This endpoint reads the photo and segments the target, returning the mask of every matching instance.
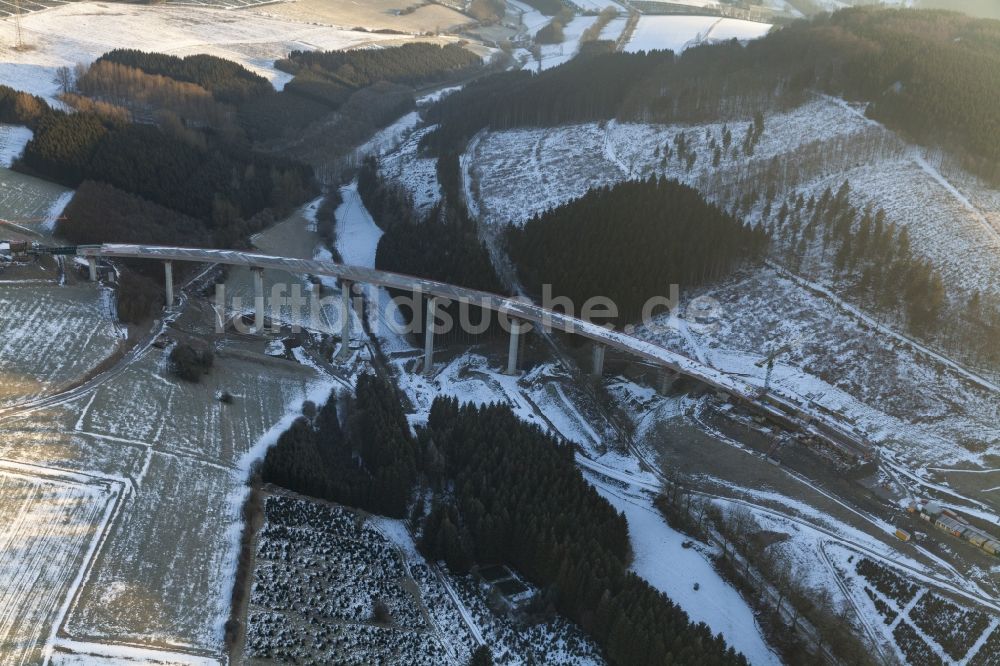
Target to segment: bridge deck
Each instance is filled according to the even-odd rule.
[[[759,401],[758,388],[741,379],[705,365],[684,355],[619,331],[542,307],[526,301],[412,276],[357,266],[228,250],[118,244],[106,244],[99,246],[79,246],[78,255],[89,257],[129,258],[221,264],[283,271],[293,274],[308,274],[330,277],[467,303],[499,313],[510,318],[577,335],[635,356],[652,364],[697,380],[718,391],[722,391],[755,406],[758,410],[787,421],[803,408],[781,397],[769,393],[769,403]],[[827,419],[817,419],[825,421],[823,433],[804,421],[799,424],[801,428],[857,455],[868,454],[869,447]]]

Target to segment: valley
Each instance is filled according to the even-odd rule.
[[[1000,565],[994,555],[914,512],[917,499],[1000,538],[1000,375],[995,337],[1000,265],[1000,197],[982,156],[917,136],[855,95],[836,96],[821,83],[775,94],[756,79],[715,98],[716,71],[682,91],[671,48],[682,64],[767,41],[826,2],[766,2],[760,7],[687,5],[702,13],[661,13],[655,2],[575,1],[549,14],[545,2],[171,2],[151,6],[83,1],[34,8],[0,21],[0,43],[29,42],[0,53],[0,83],[45,101],[0,103],[0,513],[0,664],[467,663],[528,664],[735,663],[990,664],[1000,640]],[[580,238],[605,224],[604,256],[580,269],[557,247],[543,248],[556,284],[630,285],[635,299],[671,293],[662,268],[662,293],[647,293],[648,256],[679,256],[666,244],[619,254],[632,225],[662,225],[657,234],[746,234],[730,254],[691,242],[686,254],[703,277],[680,284],[676,303],[601,335],[542,330],[428,333],[392,290],[330,273],[346,265],[456,289],[486,284],[501,297],[542,305],[527,253],[516,244],[585,196],[632,186],[637,198],[666,181],[708,211],[681,224],[671,202],[576,219]],[[136,88],[91,99],[129,112],[69,104],[58,76],[122,47],[179,57],[153,62],[125,54]],[[167,308],[162,257],[118,258],[101,242],[240,251],[246,261],[171,262]],[[102,128],[71,179],[46,146],[65,147],[52,123],[92,117]],[[134,92],[155,81],[202,102],[161,107]],[[310,273],[266,268],[259,255],[317,261]],[[246,89],[226,89],[211,67],[236,62]],[[588,94],[628,67],[615,100]],[[200,363],[193,380],[182,372],[182,351]],[[218,57],[195,74],[184,56]],[[305,308],[272,295],[304,294]],[[535,37],[554,22],[555,43]]]

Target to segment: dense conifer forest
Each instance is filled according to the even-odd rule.
[[[382,80],[414,86],[437,82],[451,75],[466,73],[481,66],[482,60],[458,43],[443,46],[427,43],[412,43],[389,49],[364,49],[329,51],[292,51],[287,58],[277,62],[278,67],[296,76],[307,73],[317,76],[333,85],[357,89]]]
[[[181,58],[166,54],[128,49],[116,49],[101,56],[97,62],[108,62],[135,68],[152,75],[159,75],[183,82],[193,83],[208,91],[219,101],[234,104],[239,104],[258,96],[273,94],[275,90],[267,79],[232,61],[204,54],[192,55]]]
[[[591,296],[606,296],[616,304],[619,314],[616,324],[638,321],[647,300],[655,296],[669,297],[671,283],[687,287],[719,279],[743,262],[760,258],[769,241],[763,229],[746,227],[735,218],[705,200],[698,191],[672,180],[651,179],[591,190],[583,197],[531,219],[521,228],[511,227],[508,232],[509,249],[526,288],[539,295],[544,284],[552,284],[552,295],[569,297],[578,311]]]
[[[423,527],[419,546],[429,558],[444,560],[455,573],[466,572],[473,564],[502,562],[511,565],[542,589],[543,602],[578,623],[596,639],[612,664],[634,666],[679,664],[736,665],[747,662],[703,624],[692,624],[683,610],[627,569],[631,556],[627,522],[583,477],[574,462],[574,446],[518,419],[508,406],[460,406],[456,399],[438,398],[432,406],[428,422],[414,440],[392,386],[367,374],[359,378],[355,399],[342,401],[345,412],[338,415],[336,394],[320,409],[308,403],[303,414],[267,453],[261,468],[262,480],[306,494],[398,517],[408,514]],[[430,492],[434,498],[426,516],[424,499],[412,499]]]
[[[277,139],[291,131],[300,130],[337,110],[354,122],[379,127],[413,107],[413,87],[442,83],[473,74],[483,67],[482,60],[457,43],[443,46],[426,43],[414,43],[392,48],[320,52],[292,52],[287,59],[278,61],[277,66],[295,76],[279,93],[259,97],[241,106],[239,112],[242,125],[257,140]],[[406,90],[405,99],[374,100],[372,94],[362,95],[363,91],[377,91],[379,86],[389,91]],[[352,109],[350,104],[360,96],[365,109]],[[388,89],[385,84],[396,84]]]
[[[868,7],[848,9],[796,22],[744,46],[735,41],[692,47],[676,58],[670,51],[641,54],[602,53],[600,43],[565,65],[539,73],[517,72],[492,75],[439,102],[430,118],[442,125],[426,142],[437,151],[457,150],[481,128],[503,129],[518,126],[542,126],[613,118],[658,122],[693,122],[723,119],[750,119],[754,112],[801,103],[815,90],[869,103],[868,115],[923,142],[938,143],[961,155],[971,169],[994,179],[1000,178],[1000,110],[995,93],[1000,86],[1000,21],[976,19],[952,12],[884,9]]]
[[[355,506],[393,517],[404,517],[417,474],[417,449],[401,406],[392,385],[372,375],[362,375],[358,380],[355,395],[341,402],[345,409],[343,428],[336,394],[332,394],[324,406],[318,409],[313,405],[280,437],[276,445],[269,449],[261,468],[261,480],[311,496]]]
[[[421,277],[497,294],[506,292],[495,271],[488,251],[478,236],[475,223],[462,207],[456,207],[443,200],[423,217],[415,211],[410,195],[404,188],[384,181],[379,174],[377,159],[370,157],[363,163],[358,175],[358,192],[377,225],[384,230],[376,251],[375,265],[377,269]],[[453,322],[460,322],[461,310],[457,303],[444,308]],[[481,313],[479,308],[469,307],[467,315],[471,324],[479,324]],[[408,323],[412,323],[415,314],[405,305],[400,309]],[[414,332],[420,333],[427,319],[423,311]],[[496,327],[492,327],[483,333],[492,335]],[[461,331],[453,330],[451,335],[459,335]]]
[[[546,598],[557,610],[586,629],[602,647],[610,663],[623,666],[682,664],[746,664],[745,660],[702,624],[692,625],[686,613],[628,569],[630,554],[627,521],[584,479],[575,464],[573,446],[519,420],[507,406],[460,406],[456,399],[438,398],[433,404],[426,429],[420,433],[425,471],[436,497],[425,523],[420,546],[429,557],[444,559],[453,570],[462,571],[472,563],[509,563],[545,591]]]

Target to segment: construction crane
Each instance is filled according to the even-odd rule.
[[[774,349],[763,359],[754,364],[758,367],[766,367],[765,383],[760,392],[758,397],[762,397],[768,393],[770,386],[775,360],[779,357],[791,351],[797,347],[802,343],[802,337],[798,337]]]

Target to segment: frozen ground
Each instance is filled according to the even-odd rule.
[[[561,65],[569,61],[579,52],[580,40],[584,32],[597,20],[597,16],[584,16],[580,15],[573,18],[564,28],[564,41],[560,44],[549,44],[541,45],[541,60],[536,63],[540,71]]]
[[[693,325],[678,329],[662,319],[640,328],[637,335],[704,359],[708,364],[763,386],[766,368],[757,366],[775,344],[797,340],[794,348],[776,362],[772,378],[773,391],[839,415],[896,454],[900,462],[911,468],[968,466],[989,467],[1000,452],[1000,409],[995,390],[971,381],[967,375],[950,366],[936,362],[916,347],[899,343],[899,339],[830,300],[821,297],[767,268],[740,276],[715,287],[690,291],[684,298],[683,308],[697,297],[710,297],[719,304],[714,325]]]
[[[3,360],[3,368],[0,372],[0,406],[4,406],[51,391],[90,372],[119,348],[124,339],[110,309],[111,294],[103,289],[95,289],[91,286],[57,286],[54,280],[47,284],[14,284],[0,281],[0,356]]]
[[[32,137],[33,133],[30,129],[21,126],[13,125],[0,124],[0,167],[9,168],[15,159],[21,155],[25,146]]]
[[[670,126],[607,123],[488,134],[470,146],[470,189],[487,224],[519,223],[551,207],[580,196],[591,187],[662,173],[695,186],[728,207],[775,157],[793,160],[799,165],[788,182],[790,191],[816,195],[850,178],[853,204],[875,203],[885,209],[887,221],[908,227],[914,252],[933,261],[952,288],[996,292],[1000,273],[1000,248],[998,244],[997,191],[947,163],[909,147],[845,103],[823,97],[798,109],[766,117],[764,134],[751,159],[727,152],[718,167],[712,167],[710,140],[721,143],[722,125]],[[787,391],[845,413],[868,432],[917,466],[987,465],[1000,451],[996,422],[996,382],[988,378],[983,383],[928,350],[888,333],[881,339],[867,332],[877,324],[833,292],[828,284],[778,279],[768,272],[712,296],[723,301],[723,330],[695,349],[682,334],[673,341],[685,354],[708,357],[709,363],[762,380],[762,372],[745,355],[766,353],[770,346],[805,333],[810,356],[782,359],[775,380],[797,385]],[[673,158],[664,163],[658,151],[682,132],[699,156],[692,170]],[[735,145],[741,141],[746,126],[731,124]],[[875,345],[886,363],[869,363]],[[752,222],[762,214],[759,205],[747,214]]]
[[[248,342],[237,337],[217,340],[214,370],[197,385],[179,381],[167,370],[166,351],[144,345],[82,386],[64,392],[58,385],[81,380],[119,345],[119,333],[110,318],[108,293],[90,284],[64,286],[38,281],[28,284],[0,282],[0,292],[4,369],[5,409],[0,426],[0,513],[12,515],[0,533],[6,563],[37,583],[25,594],[17,581],[2,581],[0,591],[18,596],[1,604],[17,622],[0,620],[0,633],[17,641],[28,656],[44,648],[53,650],[53,663],[216,663],[221,653],[221,627],[227,615],[238,536],[240,501],[250,460],[263,454],[275,424],[284,424],[299,411],[303,398],[324,399],[331,385],[313,366],[264,357],[264,342]],[[215,396],[224,390],[234,395],[232,404],[223,404]],[[197,334],[198,327],[187,322],[178,335]],[[16,486],[8,481],[8,469],[15,469]]]
[[[58,67],[91,62],[103,53],[116,48],[134,48],[182,56],[205,53],[237,61],[267,78],[280,88],[292,77],[274,68],[274,61],[292,50],[328,50],[397,43],[413,39],[410,35],[377,34],[243,11],[171,5],[145,6],[91,2],[75,2],[22,18],[26,42],[33,48],[23,51],[5,50],[0,56],[0,78],[6,85],[54,100],[60,89],[53,76]],[[14,40],[14,23],[0,20],[0,42],[10,45]]]
[[[423,214],[428,212],[442,197],[436,169],[436,158],[421,156],[418,149],[421,138],[431,131],[434,126],[417,130],[408,136],[397,149],[384,154],[380,160],[380,171],[382,175],[403,185],[412,196],[416,209]]]
[[[0,462],[0,549],[4,554],[0,571],[0,643],[3,647],[0,662],[6,664],[39,663],[44,659],[52,645],[53,629],[64,615],[68,598],[74,594],[80,583],[78,572],[92,554],[122,491],[121,484],[106,483],[85,475],[51,472],[31,466]]]
[[[248,615],[246,654],[250,663],[312,659],[325,663],[466,664],[474,647],[485,642],[494,654],[494,663],[512,666],[535,663],[593,665],[603,664],[595,645],[577,629],[562,619],[531,626],[520,626],[487,610],[487,593],[469,576],[454,576],[423,559],[404,523],[294,496],[275,495],[265,498],[266,520],[257,536],[255,569]],[[371,621],[376,599],[385,603],[393,621],[387,625]]]
[[[73,192],[61,186],[11,170],[0,165],[0,220],[6,220],[18,226],[22,232],[32,236],[49,233],[54,227],[56,220],[62,213],[72,196]],[[19,141],[24,138],[23,134],[19,136],[9,132],[7,136],[18,136],[11,141]],[[10,154],[5,148],[4,160]],[[0,237],[4,234],[0,228]],[[16,150],[19,153],[22,147]]]
[[[587,477],[616,507],[626,511],[630,526],[630,534],[636,554],[635,570],[657,588],[663,590],[696,621],[704,621],[716,632],[722,632],[728,641],[751,658],[752,663],[778,663],[761,638],[752,613],[736,592],[721,579],[703,555],[680,548],[683,537],[668,527],[652,506],[646,490],[659,488],[655,477],[639,472],[635,460],[603,451],[604,443],[611,439],[606,425],[594,425],[578,411],[576,389],[571,378],[551,364],[539,366],[520,378],[503,374],[483,356],[470,352],[439,366],[431,379],[405,371],[407,361],[398,361],[398,381],[417,411],[410,418],[417,423],[425,422],[433,399],[440,394],[479,404],[498,403],[509,405],[520,418],[580,443],[596,463],[584,466],[601,471],[596,474],[588,472]],[[700,582],[702,592],[693,591],[693,582]],[[676,557],[681,557],[686,565],[681,572]],[[632,478],[637,479],[641,486],[632,487]],[[671,562],[669,569],[664,568],[665,562]],[[615,474],[613,482],[607,474]]]
[[[771,24],[714,16],[668,15],[650,15],[641,17],[631,38],[625,48],[626,52],[635,52],[657,50],[671,50],[678,53],[692,46],[702,43],[736,39],[743,41],[759,38],[770,30]]]
[[[627,517],[635,559],[632,565],[633,570],[683,608],[694,622],[704,622],[716,633],[722,633],[729,644],[746,656],[751,664],[780,666],[781,661],[762,639],[751,608],[735,589],[721,578],[706,554],[695,548],[682,548],[687,537],[669,527],[651,501],[651,495],[639,487],[617,483],[598,473],[589,472],[585,475],[595,486],[600,494]],[[663,562],[671,562],[668,569]]]

